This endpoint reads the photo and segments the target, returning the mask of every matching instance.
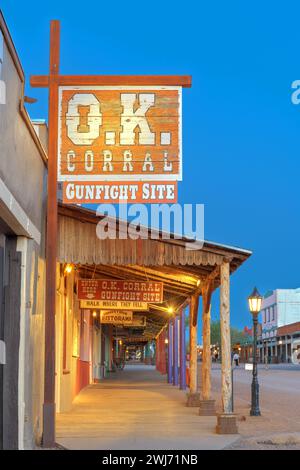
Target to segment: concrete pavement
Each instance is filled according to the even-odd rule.
[[[234,443],[240,437],[235,435],[222,436],[215,434],[216,417],[199,417],[197,408],[189,408],[185,407],[186,393],[166,383],[166,377],[157,372],[153,366],[136,365],[126,366],[125,370],[110,374],[110,378],[106,379],[100,384],[91,385],[82,391],[75,400],[73,408],[70,412],[57,415],[57,442],[69,449],[112,449],[132,450],[143,449],[193,450],[210,449],[221,449]]]

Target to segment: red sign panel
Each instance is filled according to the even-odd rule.
[[[119,203],[173,203],[177,198],[177,182],[144,182],[139,181],[135,182],[104,182],[100,183],[90,182],[63,182],[63,203],[98,203],[108,203],[112,204]]]
[[[91,279],[80,279],[78,282],[78,300],[91,300],[114,301],[127,301],[138,302],[159,303],[163,302],[163,282],[157,282],[148,281],[122,280]]]

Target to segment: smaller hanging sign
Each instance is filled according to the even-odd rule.
[[[80,308],[85,309],[96,309],[125,310],[144,311],[148,311],[148,304],[145,302],[122,301],[111,301],[91,300],[80,300]]]
[[[130,326],[132,325],[133,317],[133,312],[131,311],[125,311],[127,310],[122,311],[114,310],[116,311],[106,310],[102,310],[100,315],[100,319],[101,323],[106,324],[126,325]]]

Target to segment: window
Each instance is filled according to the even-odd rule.
[[[276,320],[275,319],[275,308],[273,305],[272,310],[272,321]]]
[[[268,320],[266,321],[270,322],[270,308],[267,309]]]

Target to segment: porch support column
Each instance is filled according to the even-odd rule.
[[[161,354],[160,354],[161,336],[160,334],[156,339],[156,352],[155,356],[156,364],[156,370],[159,371],[160,371]]]
[[[199,415],[206,416],[211,416],[215,415],[215,400],[211,400],[211,323],[211,299],[213,282],[209,282],[204,287],[202,291],[203,305],[202,314],[203,342],[202,365],[202,398],[200,402]]]
[[[190,377],[190,387],[189,393],[187,399],[187,406],[194,407],[199,407],[200,403],[200,394],[197,390],[197,320],[199,300],[199,295],[200,294],[196,293],[192,295],[190,303],[190,365],[189,369]]]
[[[176,315],[173,321],[173,385],[178,386],[178,350],[179,346],[178,337],[178,317],[177,319]]]
[[[222,364],[221,374],[222,380],[222,403],[223,413],[218,416],[216,432],[220,434],[234,434],[238,433],[236,419],[232,409],[232,387],[231,364],[231,349],[230,326],[230,264],[228,260],[224,260],[220,269],[220,278],[221,282],[220,289],[220,312],[221,334]]]
[[[160,335],[160,354],[160,360],[159,364],[160,368],[159,369],[161,373],[165,373],[163,372],[165,368],[163,361],[164,361],[164,344],[165,332],[163,331]]]
[[[172,324],[173,323],[169,322],[168,331],[168,383],[172,384],[173,378],[172,362],[173,356],[173,347],[172,342],[173,344],[172,331]]]
[[[184,309],[182,309],[180,315],[180,389],[185,391],[186,387],[186,349],[185,328],[185,313]]]
[[[166,353],[166,348],[167,346],[165,342],[167,336],[166,335],[166,329],[164,329],[161,334],[161,358],[160,367],[161,367],[160,371],[162,374],[166,374],[167,373],[166,366],[167,366],[166,362],[167,358]]]

